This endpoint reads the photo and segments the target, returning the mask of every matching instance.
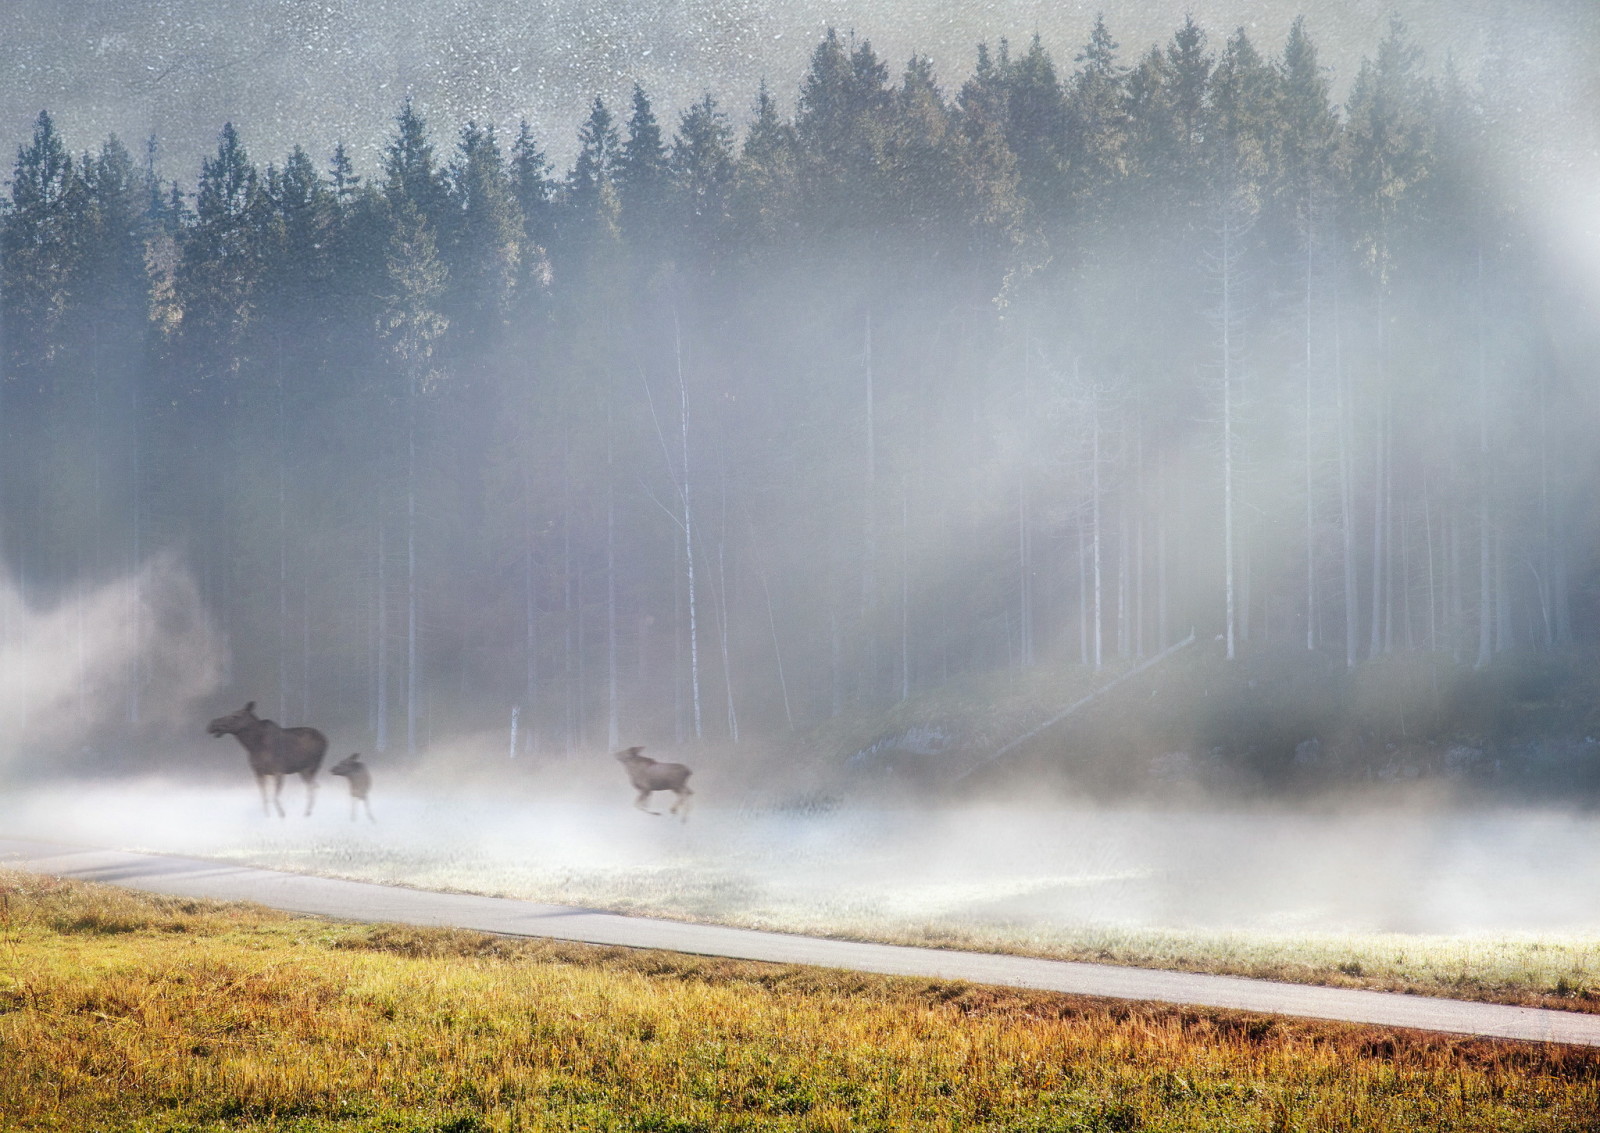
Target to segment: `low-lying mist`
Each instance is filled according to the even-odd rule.
[[[34,602],[11,578],[0,578],[0,772],[8,775],[47,774],[61,761],[92,757],[95,746],[128,750],[130,738],[186,726],[197,700],[215,690],[227,667],[227,650],[189,574],[171,558],[159,556],[134,573],[45,603]]]
[[[403,776],[374,761],[376,822],[352,821],[344,785],[325,778],[313,816],[300,817],[303,789],[297,780],[284,789],[289,819],[266,818],[238,750],[236,784],[153,781],[41,786],[0,799],[0,830],[9,835],[188,855],[420,887],[450,889],[784,930],[1037,949],[1102,931],[1141,930],[1283,934],[1600,934],[1600,817],[1545,809],[1396,806],[1301,809],[1072,802],[954,806],[803,801],[785,806],[702,775],[689,822],[638,813],[620,769],[604,756],[549,764],[514,786],[488,779],[451,785],[434,776]]]

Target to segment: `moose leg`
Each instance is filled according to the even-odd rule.
[[[315,797],[316,787],[316,783],[314,778],[315,772],[308,773],[302,773],[302,777],[306,785],[307,793],[307,799],[305,815],[309,817],[311,815]]]
[[[264,816],[270,817],[271,811],[267,786],[267,778],[265,774],[258,773],[256,777],[261,797]]]
[[[361,796],[361,802],[365,809],[370,822],[376,823],[370,804],[370,800],[365,796]]]
[[[653,793],[651,789],[641,789],[634,804],[636,808],[647,813],[655,815],[660,813],[649,809],[647,802],[651,794]]]
[[[685,787],[675,791],[676,799],[669,811],[673,814],[681,814],[682,821],[687,822],[688,812],[693,791]]]
[[[286,816],[281,800],[281,794],[283,787],[283,777],[281,773],[272,775],[274,782],[274,788],[272,800],[279,817],[281,818]]]

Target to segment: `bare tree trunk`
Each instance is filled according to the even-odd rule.
[[[388,629],[385,533],[380,499],[377,529],[376,573],[377,599],[376,622],[376,689],[375,750],[381,754],[388,750],[388,687],[389,683],[387,645]]]
[[[762,585],[769,617],[769,629],[771,633],[779,683],[784,705],[786,724],[792,730],[794,726],[794,721],[775,619],[770,589],[765,571],[758,568],[759,575]]]
[[[1425,475],[1423,481],[1424,534],[1425,538],[1427,575],[1427,612],[1428,626],[1427,635],[1429,652],[1437,653],[1439,649],[1439,634],[1438,615],[1439,605],[1433,513],[1429,478]]]
[[[1023,457],[1018,463],[1017,489],[1019,641],[1019,663],[1026,668],[1034,663],[1033,560],[1029,462],[1032,455],[1031,434],[1032,409],[1031,400],[1030,343],[1025,333],[1022,372],[1022,403]],[[902,662],[902,701],[906,695],[906,665]],[[902,631],[902,653],[905,647],[905,635]],[[902,614],[904,614],[904,601],[902,596]]]
[[[1117,650],[1119,658],[1127,658],[1132,652],[1131,584],[1131,539],[1129,510],[1125,492],[1119,495],[1118,520],[1117,620]]]
[[[310,564],[302,558],[302,620],[301,711],[300,718],[308,721],[311,717],[310,687],[311,655],[310,577]]]
[[[1371,620],[1369,630],[1369,657],[1376,657],[1384,651],[1384,628],[1386,604],[1385,583],[1386,574],[1385,565],[1388,497],[1386,479],[1387,426],[1386,395],[1381,389],[1382,379],[1381,368],[1374,450],[1374,512],[1372,528],[1371,567]]]
[[[1136,478],[1134,525],[1133,572],[1132,588],[1134,597],[1133,620],[1133,656],[1144,657],[1147,635],[1146,603],[1148,587],[1146,577],[1147,552],[1146,541],[1148,522],[1148,504],[1143,440],[1144,432],[1140,423],[1135,434],[1136,442],[1135,474]]]
[[[1336,287],[1334,297],[1334,324],[1335,382],[1338,393],[1338,420],[1342,570],[1344,598],[1345,647],[1347,668],[1353,668],[1358,660],[1359,626],[1359,591],[1356,572],[1354,517],[1354,501],[1351,399],[1348,378],[1342,363],[1342,322],[1339,311],[1339,293]]]
[[[1170,640],[1168,557],[1168,533],[1169,521],[1166,498],[1166,476],[1160,476],[1157,481],[1158,496],[1156,505],[1157,631],[1156,652],[1164,651]]]
[[[902,474],[901,486],[900,609],[900,699],[903,703],[909,696],[910,685],[909,668],[909,579],[908,556],[909,533],[908,512],[908,489],[906,479]]]
[[[278,558],[278,709],[280,718],[288,718],[289,712],[287,622],[287,542],[287,480],[285,402],[282,367],[282,347],[280,342],[276,353],[277,385],[276,391],[277,425],[277,448]]]
[[[1475,667],[1481,669],[1489,664],[1493,648],[1494,612],[1494,569],[1493,540],[1489,506],[1490,486],[1490,468],[1488,402],[1487,351],[1485,338],[1484,269],[1483,256],[1480,248],[1477,259],[1477,352],[1479,451],[1478,472],[1479,586],[1478,646]]]
[[[607,750],[618,750],[620,732],[618,682],[618,651],[615,541],[615,493],[613,461],[613,430],[611,426],[611,406],[608,399],[607,412],[606,564],[607,588]]]
[[[414,757],[417,750],[417,649],[418,627],[416,557],[416,417],[417,379],[414,373],[411,378],[408,399],[407,462],[407,673],[406,694],[407,754]]]
[[[142,462],[143,437],[138,378],[132,385],[130,423],[132,438],[131,497],[130,501],[132,560],[132,608],[130,614],[130,630],[132,637],[133,656],[128,708],[128,723],[140,723],[142,689],[144,680],[142,550],[143,521]],[[4,379],[3,370],[0,370],[0,385]],[[0,354],[3,354],[3,342],[0,342]]]
[[[865,324],[865,494],[860,620],[864,651],[860,684],[864,696],[869,702],[875,700],[878,692],[878,665],[876,611],[877,603],[876,446],[875,425],[875,381],[872,334],[872,314],[868,310]]]
[[[1223,215],[1221,268],[1222,298],[1221,317],[1222,347],[1223,505],[1225,580],[1225,635],[1227,660],[1235,660],[1237,644],[1236,551],[1234,481],[1234,425],[1233,414],[1234,380],[1232,328],[1233,318],[1233,266],[1234,258],[1231,201]]]
[[[1091,617],[1088,581],[1088,555],[1083,512],[1080,507],[1076,515],[1075,529],[1076,533],[1078,618],[1079,630],[1080,664],[1087,666],[1091,663],[1090,623]]]
[[[1101,492],[1101,456],[1099,408],[1097,393],[1092,401],[1092,512],[1093,620],[1092,631],[1093,653],[1093,666],[1097,672],[1103,666],[1103,596],[1101,518],[1102,505]]]
[[[529,472],[525,464],[522,471],[524,496],[522,508],[524,520],[523,593],[524,614],[525,686],[524,699],[530,718],[526,742],[530,752],[536,748],[535,722],[538,718],[538,630],[536,574],[536,552],[530,479]]]
[[[726,713],[730,742],[738,744],[739,730],[733,684],[729,638],[730,632],[725,563],[725,552],[727,537],[727,492],[726,469],[720,465],[723,454],[719,453],[719,464],[721,501],[717,549],[717,599],[718,625],[721,659],[724,676]]]
[[[1314,190],[1308,183],[1307,200],[1305,282],[1303,331],[1304,345],[1303,434],[1303,488],[1305,495],[1304,530],[1304,551],[1306,563],[1305,588],[1305,649],[1315,651],[1319,616],[1316,569],[1314,443],[1313,418],[1314,386],[1314,354],[1313,349],[1314,315]]]
[[[837,718],[843,711],[842,667],[842,651],[841,632],[836,601],[830,601],[829,610],[831,700],[831,716]]]
[[[695,583],[692,494],[692,478],[690,468],[690,418],[686,383],[683,365],[681,331],[676,310],[674,313],[675,354],[680,397],[680,429],[683,476],[683,527],[689,625],[688,632],[693,729],[696,741],[703,739],[703,730],[698,661],[697,606]]]

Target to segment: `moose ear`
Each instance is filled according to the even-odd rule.
[[[243,711],[246,713],[253,713],[255,706],[255,702],[253,701],[248,702]]]

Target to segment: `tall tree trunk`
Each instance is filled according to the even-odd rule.
[[[770,588],[765,570],[757,565],[757,572],[762,585],[767,610],[769,617],[769,629],[772,638],[776,668],[784,707],[786,724],[791,731],[794,727],[794,722],[784,666]]]
[[[1018,463],[1017,492],[1019,640],[1019,663],[1026,668],[1034,663],[1033,559],[1029,464],[1032,454],[1031,434],[1032,410],[1031,399],[1030,344],[1025,333],[1022,372],[1022,409],[1021,426],[1023,431],[1022,458]],[[906,664],[902,663],[902,700],[906,694]],[[906,635],[902,631],[902,651]]]
[[[865,478],[860,618],[863,654],[859,682],[864,699],[868,704],[876,701],[878,690],[877,588],[876,460],[875,383],[871,311],[867,310],[865,322]]]
[[[1478,465],[1479,593],[1478,643],[1475,667],[1481,669],[1489,664],[1493,650],[1494,616],[1494,540],[1490,514],[1490,465],[1487,354],[1485,335],[1484,268],[1482,249],[1477,254],[1477,351],[1479,459]]]
[[[530,473],[525,463],[522,470],[523,482],[523,498],[522,509],[524,525],[523,584],[525,674],[524,703],[529,714],[525,743],[531,753],[537,749],[535,723],[538,719],[538,628],[536,574],[537,566]]]
[[[910,684],[909,639],[909,556],[908,489],[906,477],[902,474],[900,497],[901,509],[900,552],[900,699],[902,703],[909,698]]]
[[[376,673],[375,718],[375,750],[381,754],[388,750],[388,691],[389,681],[388,666],[387,583],[385,537],[380,487],[379,519],[377,524],[376,571],[376,612],[375,667]]]
[[[1313,414],[1314,392],[1314,358],[1313,343],[1314,321],[1314,187],[1308,181],[1305,237],[1306,243],[1303,333],[1304,346],[1303,431],[1303,489],[1305,497],[1304,525],[1305,585],[1305,647],[1308,652],[1316,650],[1319,615],[1317,573]]]
[[[276,384],[277,434],[276,454],[277,470],[278,537],[278,648],[277,652],[279,693],[278,708],[281,720],[289,718],[288,659],[288,612],[287,597],[288,575],[287,545],[288,541],[287,508],[286,412],[282,360],[282,347],[280,341],[276,354],[277,380]]]
[[[1101,434],[1098,393],[1092,395],[1091,425],[1092,429],[1092,490],[1091,495],[1093,591],[1092,622],[1093,667],[1097,671],[1103,667],[1103,624],[1102,533]]]
[[[717,548],[717,585],[716,604],[721,660],[724,678],[727,725],[730,741],[736,745],[739,739],[739,730],[732,676],[730,642],[730,624],[725,565],[725,553],[727,538],[727,486],[726,469],[722,462],[726,446],[725,438],[720,441],[719,453],[720,509]]]
[[[690,684],[694,736],[697,741],[703,739],[703,729],[699,674],[693,526],[692,481],[690,466],[690,416],[683,360],[681,331],[678,316],[674,310],[675,355],[680,397],[680,431],[683,477],[683,523],[688,612],[688,640],[690,664]]]
[[[1233,403],[1234,399],[1233,288],[1233,268],[1235,260],[1232,201],[1224,209],[1222,230],[1221,271],[1222,299],[1221,311],[1222,401],[1222,443],[1225,622],[1226,658],[1231,661],[1236,657],[1237,645],[1236,548],[1234,484],[1235,468]]]
[[[413,373],[410,380],[408,396],[407,458],[407,657],[406,700],[407,756],[415,757],[417,750],[417,724],[418,606],[416,556],[417,519],[416,514],[416,424],[417,376]]]
[[[1345,652],[1347,668],[1354,668],[1359,658],[1359,589],[1356,571],[1354,498],[1353,414],[1351,390],[1342,357],[1342,322],[1339,309],[1339,292],[1336,286],[1334,296],[1334,349],[1335,385],[1338,392],[1338,421],[1342,576],[1344,597]]]
[[[618,657],[615,507],[613,440],[610,402],[608,398],[607,413],[606,559],[607,647],[607,750],[616,751],[619,746],[620,722],[618,676]]]

